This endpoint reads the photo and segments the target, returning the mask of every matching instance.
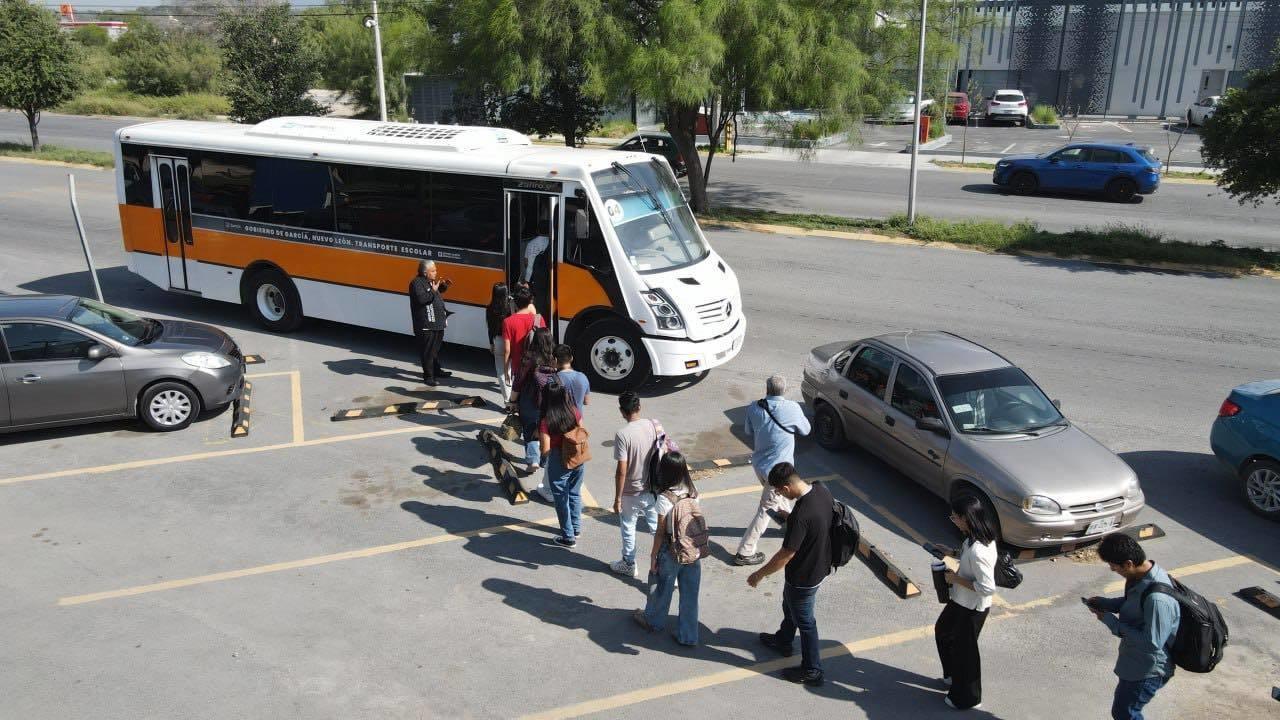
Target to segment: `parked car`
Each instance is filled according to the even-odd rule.
[[[1203,125],[1214,113],[1218,105],[1221,100],[1221,96],[1209,96],[1199,101],[1188,108],[1186,119],[1188,126],[1192,126]]]
[[[802,395],[813,411],[816,438],[825,448],[836,449],[851,441],[878,456],[945,500],[967,493],[975,495],[997,519],[1004,542],[1021,547],[1041,547],[1090,540],[1131,525],[1146,503],[1135,472],[1111,451],[1073,424],[1023,371],[992,350],[951,333],[907,331],[851,342],[838,342],[813,349],[803,372]]]
[[[963,122],[967,120],[970,112],[970,102],[967,94],[960,92],[948,92],[946,98],[946,117],[949,122]]]
[[[1280,521],[1280,380],[1268,380],[1241,385],[1233,389],[1220,408],[1210,434],[1211,447],[1216,456],[1226,464],[1239,479],[1246,503],[1257,514]]]
[[[1020,90],[1006,89],[998,90],[988,102],[985,113],[988,122],[1009,121],[1025,126],[1028,113],[1028,104],[1025,96]]]
[[[213,327],[191,322],[144,318],[115,307],[84,298],[62,295],[0,295],[0,432],[139,417],[154,431],[172,431],[186,428],[203,410],[224,406],[238,398],[243,386],[244,362],[238,346],[226,333]]]
[[[915,94],[908,94],[887,105],[883,114],[884,122],[907,123],[915,123]],[[927,114],[928,108],[934,103],[933,99],[923,98],[920,103],[920,110],[921,114]]]
[[[1137,194],[1152,194],[1159,188],[1161,164],[1150,149],[1130,144],[1106,143],[1074,143],[1054,151],[1037,155],[1011,155],[998,160],[993,175],[994,184],[1008,188],[1018,195],[1028,195],[1041,191],[1103,194],[1114,202],[1130,202]]]
[[[686,163],[673,138],[667,133],[645,131],[632,136],[612,148],[614,150],[634,152],[642,152],[660,155],[666,159],[677,177],[684,177],[687,173]]]

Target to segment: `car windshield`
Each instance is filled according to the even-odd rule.
[[[994,99],[999,102],[1017,102],[1023,100],[1023,96],[1015,94],[997,94]]]
[[[136,346],[142,343],[147,334],[150,322],[146,319],[131,314],[124,310],[88,299],[81,299],[68,318],[73,323],[130,346]]]
[[[615,162],[610,169],[592,173],[604,204],[605,214],[610,220],[623,250],[632,266],[640,273],[654,273],[690,265],[709,255],[709,249],[675,180],[667,166],[655,158],[651,161],[624,165]]]
[[[1144,148],[1138,148],[1138,151],[1147,162],[1158,165],[1160,161],[1155,155],[1150,148]]]
[[[937,378],[937,385],[954,425],[963,432],[977,434],[1034,432],[1066,421],[1054,405],[1024,372],[1014,366],[996,370],[944,376]]]

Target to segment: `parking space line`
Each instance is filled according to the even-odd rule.
[[[1006,147],[1002,150],[1001,149],[1000,154],[1005,154],[1009,152],[1014,146],[1015,148],[1016,143],[1012,143]]]
[[[300,378],[300,374],[297,370],[291,372],[291,393],[292,417],[293,443],[298,444],[304,442],[304,424],[302,408],[302,399]]]
[[[291,371],[278,371],[259,373],[249,373],[245,375],[245,378],[250,379],[256,379],[291,375],[296,373],[299,371],[293,370]]]
[[[604,712],[649,701],[695,691],[771,673],[796,664],[794,658],[778,658],[767,661],[627,692],[603,698],[576,703],[524,716],[520,720],[560,720]],[[823,649],[819,654],[824,660],[882,649],[930,637],[933,633],[933,623],[888,633]],[[1232,567],[1250,560],[1241,555],[1189,566],[1168,571],[1172,576],[1183,577]],[[1019,610],[1048,605],[1066,596],[1060,594],[1012,607],[1011,611],[989,616],[988,624],[1022,616]],[[1108,586],[1105,592],[1114,592],[1113,585]]]
[[[1129,129],[1124,127],[1116,122],[1112,121],[1108,123],[1114,127],[1127,133],[1132,133],[1133,131]]]
[[[92,475],[233,456],[253,454],[293,448],[317,446],[352,441],[419,432],[434,432],[458,428],[501,424],[503,417],[459,421],[437,425],[423,425],[327,437],[297,442],[280,443],[263,446],[196,453],[63,470],[4,478],[0,478],[0,486],[83,475]]]

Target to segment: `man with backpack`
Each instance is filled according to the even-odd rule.
[[[1119,678],[1110,715],[1115,720],[1143,720],[1142,709],[1175,673],[1173,648],[1181,617],[1180,604],[1174,596],[1162,591],[1160,586],[1172,589],[1173,582],[1166,571],[1147,558],[1143,549],[1131,536],[1116,533],[1105,537],[1099,545],[1098,554],[1111,570],[1125,579],[1125,592],[1122,598],[1091,597],[1084,601],[1089,610],[1121,640],[1114,672]]]
[[[622,544],[621,559],[610,564],[610,568],[616,573],[633,577],[639,577],[639,570],[635,562],[636,550],[635,538],[637,522],[643,516],[647,532],[652,533],[657,529],[656,495],[652,490],[652,468],[663,453],[675,447],[667,442],[665,432],[656,420],[640,418],[641,406],[639,397],[635,392],[625,391],[619,397],[619,412],[627,423],[616,432],[614,440],[615,474],[615,493],[612,511],[618,513]]]
[[[766,646],[785,656],[792,656],[794,636],[799,632],[802,657],[801,666],[784,669],[783,677],[792,682],[815,687],[824,685],[824,675],[819,652],[819,639],[815,616],[816,594],[823,580],[831,573],[833,565],[832,529],[835,501],[829,491],[820,483],[810,484],[801,479],[792,463],[784,462],[774,466],[768,476],[769,485],[794,505],[786,523],[786,532],[781,549],[761,568],[750,575],[747,581],[753,589],[764,578],[785,568],[785,581],[783,591],[783,620],[777,633],[760,633],[759,639]]]
[[[761,564],[765,558],[763,553],[757,551],[757,543],[767,528],[771,515],[781,522],[790,510],[790,503],[771,488],[767,480],[772,469],[779,463],[794,463],[795,435],[808,435],[811,427],[800,405],[783,397],[786,389],[786,379],[780,375],[772,375],[766,382],[766,397],[748,406],[745,422],[745,431],[753,437],[752,465],[762,486],[762,491],[757,511],[747,528],[733,559],[734,565],[745,566]]]

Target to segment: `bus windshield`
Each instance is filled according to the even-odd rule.
[[[670,170],[656,158],[652,161],[625,165],[615,162],[610,169],[592,173],[604,204],[605,214],[611,222],[629,262],[640,273],[655,273],[694,264],[708,255],[709,250]]]

